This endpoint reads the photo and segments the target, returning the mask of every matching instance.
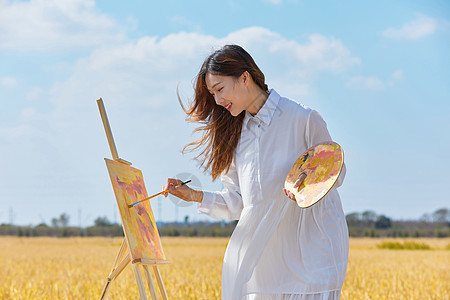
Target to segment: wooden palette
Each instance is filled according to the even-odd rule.
[[[294,194],[298,205],[303,208],[310,207],[322,199],[328,192],[332,188],[341,172],[344,161],[344,154],[340,145],[334,142],[325,142],[316,145],[308,149],[299,157],[290,170],[285,181],[285,188]],[[295,182],[303,172],[308,175],[298,188],[293,188]]]

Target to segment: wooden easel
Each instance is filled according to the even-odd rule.
[[[152,266],[162,298],[162,299],[167,300],[168,298],[160,272],[158,268],[158,264],[165,264],[170,263],[170,261],[146,260],[137,259],[133,261],[132,260],[127,239],[126,236],[123,240],[117,256],[111,271],[107,278],[107,280],[99,300],[106,299],[112,282],[114,281],[130,262],[137,284],[140,297],[140,300],[147,299],[141,272],[139,266],[142,266],[147,282],[149,291],[151,295],[151,299],[158,299],[155,287],[149,266]],[[112,133],[106,113],[102,98],[98,98],[97,101],[98,106],[109,145],[112,154],[113,160],[127,165],[131,165],[131,163],[123,159],[119,158],[116,146],[113,138]]]

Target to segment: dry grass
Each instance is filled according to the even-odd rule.
[[[387,241],[396,241],[393,239],[351,239],[349,261],[346,278],[342,292],[342,299],[450,299],[450,251],[446,250],[446,246],[450,241],[449,239],[422,239],[408,240],[428,244],[433,250],[400,250],[378,249],[377,245]]]
[[[99,297],[107,276],[112,266],[121,242],[120,238],[72,238],[68,239],[0,237],[0,299],[95,299]],[[378,249],[377,245],[385,241],[394,241],[385,239],[350,239],[350,256],[346,280],[342,292],[342,299],[449,299],[450,289],[450,252],[448,248],[450,239],[425,239],[415,240],[429,245],[433,250],[400,250]],[[220,299],[220,282],[222,261],[228,239],[216,238],[163,238],[164,251],[173,264],[159,266],[170,299]],[[138,293],[133,273],[129,265],[111,286],[110,299],[138,299]]]

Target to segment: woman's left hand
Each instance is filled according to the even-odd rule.
[[[305,179],[307,175],[306,173],[301,173],[299,177],[295,182],[293,188],[298,188]],[[284,187],[283,191],[284,190],[285,195],[289,197],[291,200],[296,201],[295,195],[291,192],[288,189],[287,191]]]

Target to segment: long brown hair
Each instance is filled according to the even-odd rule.
[[[237,45],[226,45],[213,53],[205,59],[196,78],[194,101],[191,102],[188,109],[185,109],[178,95],[178,98],[183,109],[187,115],[186,120],[190,122],[197,122],[203,125],[195,129],[193,132],[200,132],[203,134],[201,139],[188,144],[183,148],[183,152],[196,150],[203,146],[205,147],[195,159],[200,159],[202,166],[206,172],[211,168],[212,177],[214,181],[223,172],[227,173],[231,165],[234,153],[240,138],[241,130],[245,113],[244,111],[234,118],[223,106],[216,104],[214,98],[208,90],[205,79],[207,72],[215,75],[230,76],[237,78],[247,71],[251,76],[254,82],[264,91],[268,91],[268,87],[265,83],[265,77],[252,58],[243,48]]]

